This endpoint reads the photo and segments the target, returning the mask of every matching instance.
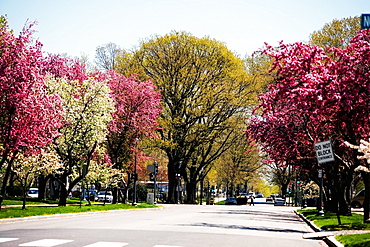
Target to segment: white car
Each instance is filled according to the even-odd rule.
[[[30,188],[28,191],[27,195],[28,197],[37,198],[39,193],[39,192],[38,188]]]
[[[111,192],[109,191],[105,192],[107,191],[100,191],[98,194],[98,200],[96,201],[101,202],[105,202],[103,201],[111,203],[113,200],[113,196]]]

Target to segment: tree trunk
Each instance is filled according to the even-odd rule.
[[[196,181],[189,181],[186,185],[186,193],[187,191],[186,199],[186,203],[192,204],[196,204],[196,191],[197,185]]]
[[[26,208],[26,203],[27,191],[26,187],[23,187],[23,191],[22,206],[22,210],[25,210]]]
[[[118,187],[114,187],[112,190],[113,200],[112,199],[112,204],[117,204],[118,202]]]
[[[59,206],[66,206],[67,194],[67,190],[65,184],[61,184],[60,188],[59,201],[58,207]]]
[[[286,193],[288,186],[288,184],[290,181],[287,183],[282,183],[281,186],[281,192],[282,198],[286,198],[286,195],[287,191]]]
[[[38,199],[40,200],[44,200],[46,197],[45,193],[46,189],[46,183],[48,179],[48,177],[43,176],[45,175],[40,175],[38,178],[39,183],[37,184],[39,184],[38,188],[39,190],[38,195]]]
[[[364,181],[365,187],[365,199],[363,204],[364,212],[364,218],[363,222],[366,223],[370,223],[370,174],[367,172],[361,172]]]
[[[62,174],[59,182],[60,189],[59,196],[59,202],[58,206],[66,206],[66,202],[68,193],[66,186],[67,177],[69,177],[66,174]]]
[[[168,192],[167,203],[176,203],[176,188],[177,184],[176,173],[174,167],[174,163],[173,165],[170,161],[168,164],[168,182],[169,180],[168,187]]]
[[[11,162],[8,162],[5,173],[4,177],[2,182],[1,193],[0,193],[2,197],[4,197],[6,193],[6,189],[9,178],[11,171]],[[2,167],[5,162],[5,161],[7,158],[7,152],[3,154],[3,157],[0,164],[0,167]]]

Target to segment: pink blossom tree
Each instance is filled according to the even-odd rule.
[[[0,26],[0,117],[0,152],[1,156],[0,161],[0,168],[5,166],[6,171],[3,177],[1,191],[1,196],[4,196],[12,164],[18,152],[27,153],[37,153],[39,149],[52,142],[54,138],[59,136],[58,128],[61,126],[60,103],[60,99],[58,95],[54,94],[48,94],[46,88],[43,71],[44,61],[41,50],[42,45],[37,41],[32,43],[32,24],[25,27],[18,37],[9,31],[6,19],[5,18]]]
[[[156,136],[154,132],[158,127],[157,120],[158,116],[161,111],[161,97],[152,81],[141,81],[134,75],[130,77],[126,77],[113,71],[107,71],[108,85],[111,90],[111,95],[115,104],[115,109],[112,122],[110,123],[109,132],[107,139],[108,147],[108,152],[112,161],[114,168],[123,170],[130,175],[134,172],[134,159],[137,163],[146,158],[138,147],[138,141],[147,138],[152,138]],[[129,182],[123,181],[127,189],[128,183]]]
[[[355,153],[344,145],[344,140],[353,143],[359,143],[360,139],[368,136],[370,125],[370,85],[369,81],[370,47],[370,31],[362,31],[352,39],[349,45],[343,49],[329,47],[325,50],[319,47],[303,43],[285,44],[281,43],[278,48],[268,46],[262,52],[269,55],[274,61],[272,70],[276,71],[276,83],[270,85],[269,90],[259,98],[261,102],[255,111],[256,117],[251,118],[247,132],[250,138],[260,144],[263,151],[269,154],[272,161],[282,166],[289,164],[304,170],[311,179],[316,179],[318,166],[315,155],[314,143],[330,139],[333,145],[336,161],[332,163],[323,164],[320,168],[324,168],[326,178],[327,194],[339,201],[341,214],[349,214],[350,187],[355,169],[359,164]]]

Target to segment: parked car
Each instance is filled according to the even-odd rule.
[[[256,198],[263,198],[265,196],[262,194],[258,194],[257,193]]]
[[[84,194],[83,199],[86,200],[87,200],[89,197],[91,201],[97,201],[98,199],[98,195],[96,190],[91,190],[87,191],[88,190],[84,191]]]
[[[235,197],[228,197],[225,201],[225,205],[236,205],[237,203],[237,201]]]
[[[355,196],[351,201],[351,207],[354,208],[359,208],[363,207],[363,203],[365,198],[365,190],[361,190],[360,192],[355,195]]]
[[[109,191],[101,191],[99,192],[98,193],[98,200],[96,201],[101,202],[105,202],[103,201],[111,203],[113,200],[113,196],[111,192]]]
[[[39,193],[39,192],[38,188],[30,188],[28,191],[27,196],[30,197],[37,198]]]
[[[274,200],[274,198],[270,196],[269,196],[267,197],[266,198],[266,202],[273,202]]]
[[[275,198],[274,205],[275,206],[284,206],[286,202],[285,199],[279,198]]]

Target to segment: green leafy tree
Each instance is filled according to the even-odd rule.
[[[262,165],[258,150],[254,147],[249,146],[248,142],[247,142],[245,137],[241,131],[233,133],[234,137],[230,147],[229,147],[215,163],[215,170],[216,170],[218,179],[222,181],[219,182],[224,185],[227,189],[228,195],[232,196],[236,190],[238,185],[242,185],[248,187],[249,182],[253,180],[259,176],[259,172],[258,172]]]
[[[242,60],[234,55],[223,43],[209,38],[198,38],[186,32],[171,32],[170,34],[160,37],[154,37],[147,41],[142,42],[139,48],[130,55],[118,59],[116,70],[126,75],[137,73],[144,79],[150,79],[155,82],[162,95],[163,110],[159,119],[161,142],[157,145],[165,151],[168,157],[169,202],[175,202],[176,173],[180,173],[185,180],[188,186],[192,186],[190,176],[194,161],[198,164],[195,169],[200,170],[199,163],[203,162],[205,167],[210,165],[212,161],[224,151],[231,139],[232,127],[235,122],[230,119],[237,115],[243,118],[255,92],[254,85],[248,83],[245,66]],[[194,195],[190,195],[188,203],[193,201]],[[216,147],[212,145],[218,143]],[[187,193],[192,193],[193,189]]]
[[[323,47],[328,47],[345,48],[349,43],[352,38],[359,32],[361,28],[360,21],[360,17],[356,16],[357,17],[352,17],[344,18],[340,20],[334,20],[330,23],[325,24],[321,30],[315,31],[310,35],[310,42],[311,44]]]

